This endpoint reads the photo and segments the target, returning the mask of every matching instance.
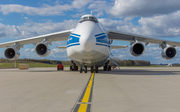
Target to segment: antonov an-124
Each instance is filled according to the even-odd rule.
[[[70,70],[78,70],[78,65],[80,68],[80,72],[81,74],[83,70],[86,74],[87,72],[87,67],[91,67],[91,72],[96,71],[94,72],[98,73],[98,68],[102,66],[104,67],[104,70],[111,70],[111,66],[108,65],[110,58],[111,53],[111,49],[125,48],[128,46],[115,46],[111,45],[113,41],[114,40],[129,41],[131,46],[130,49],[130,53],[134,56],[140,56],[144,53],[145,47],[146,46],[150,43],[159,44],[159,45],[162,49],[161,56],[165,59],[170,60],[168,59],[173,59],[177,54],[176,46],[180,46],[180,42],[175,42],[163,40],[152,38],[147,37],[134,34],[111,30],[102,27],[99,23],[97,18],[92,14],[88,14],[81,17],[77,25],[74,29],[67,30],[49,34],[23,39],[18,40],[9,42],[1,43],[0,44],[0,48],[7,47],[4,52],[5,57],[10,60],[16,60],[20,57],[20,53],[19,51],[24,45],[29,44],[34,44],[35,46],[35,50],[38,55],[42,57],[45,57],[49,55],[51,50],[49,46],[52,42],[57,41],[66,41],[67,39],[67,45],[65,46],[60,46],[57,48],[66,49],[67,49],[67,53],[68,57],[72,60],[72,66],[70,66]]]

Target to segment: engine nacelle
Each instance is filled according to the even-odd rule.
[[[19,59],[20,55],[19,49],[18,51],[16,48],[12,47],[8,47],[4,52],[5,57],[10,60],[15,60]]]
[[[42,57],[45,57],[49,55],[51,50],[50,51],[50,46],[49,48],[48,44],[42,43],[40,43],[36,45],[35,50],[38,55]]]
[[[163,49],[162,50],[161,55],[164,59],[169,60],[174,58],[175,56],[176,58],[177,53],[176,49],[174,47],[170,46],[171,47],[167,47]]]
[[[130,49],[130,53],[134,56],[139,56],[143,54],[145,49],[144,45],[141,43],[136,43],[132,44],[132,45]]]

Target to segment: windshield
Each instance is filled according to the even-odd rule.
[[[98,23],[98,21],[95,17],[91,16],[85,16],[87,17],[82,17],[79,22],[80,23],[84,22],[85,21],[92,21],[96,23]]]

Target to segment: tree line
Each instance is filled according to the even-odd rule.
[[[39,63],[52,64],[61,64],[62,62],[58,60],[54,60],[40,59],[31,59],[23,58],[25,59],[20,59],[16,60],[17,63],[32,63],[30,62]],[[16,61],[9,60],[4,58],[1,58],[0,61],[0,63],[13,63]]]
[[[25,58],[23,59],[19,59],[15,61],[18,63],[32,63],[30,62],[38,63],[53,64],[60,64],[62,63],[64,65],[72,65],[71,61],[70,60],[64,61],[55,60],[41,59],[29,59]],[[120,66],[149,66],[151,65],[150,61],[138,60],[121,60],[118,58],[113,58],[114,61]],[[2,58],[0,59],[0,63],[14,63],[14,61]],[[114,66],[116,66],[110,59],[109,65]]]
[[[114,61],[120,66],[150,66],[151,65],[150,61],[140,60],[121,60],[118,58],[113,58]],[[109,64],[112,66],[116,66],[115,65],[111,60]]]

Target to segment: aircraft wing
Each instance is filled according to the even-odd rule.
[[[68,38],[73,29],[69,30],[53,33],[44,35],[33,37],[30,38],[17,40],[3,43],[0,43],[0,48],[7,47],[14,45],[16,43],[21,44],[19,45],[23,45],[37,43],[41,42],[45,39],[50,42],[55,41],[63,41],[68,40]]]
[[[126,33],[118,31],[111,30],[107,30],[106,34],[108,35],[109,39],[117,40],[128,41],[132,41],[132,43],[135,39],[139,42],[143,42],[150,43],[158,44],[160,45],[164,43],[164,42],[167,43],[167,44],[175,47],[176,46],[180,46],[180,42],[176,42],[164,40],[152,38],[138,35],[129,33]]]

